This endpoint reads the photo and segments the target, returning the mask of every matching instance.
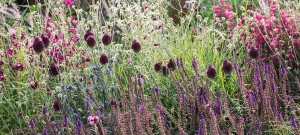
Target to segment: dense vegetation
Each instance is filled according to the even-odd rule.
[[[300,120],[299,96],[300,84],[300,27],[300,3],[296,1],[277,0],[245,1],[231,0],[209,1],[195,1],[157,0],[145,1],[121,0],[95,1],[51,0],[29,5],[18,5],[13,1],[4,0],[0,2],[0,102],[0,134],[79,134],[115,134],[181,134],[204,134],[299,134]]]

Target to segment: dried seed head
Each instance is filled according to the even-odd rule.
[[[93,48],[96,44],[96,40],[94,36],[93,35],[89,35],[86,39],[86,42],[89,47]]]
[[[48,47],[50,43],[50,41],[48,37],[49,36],[47,36],[43,34],[40,36],[44,44],[45,48],[49,48]]]
[[[162,62],[156,62],[154,65],[155,72],[156,70],[157,72],[161,70],[162,68]]]
[[[101,54],[99,62],[103,65],[104,65],[109,62],[109,59],[107,55],[103,53],[104,54]]]
[[[249,56],[253,59],[259,58],[258,57],[259,54],[257,49],[253,47],[252,46],[248,52]]]
[[[216,77],[217,73],[215,69],[212,65],[209,65],[206,71],[206,73],[208,77],[208,78],[212,79]]]
[[[176,68],[176,63],[172,60],[174,59],[170,59],[167,65],[168,69],[170,69],[175,70]]]
[[[59,75],[59,71],[60,69],[58,65],[54,63],[52,63],[51,65],[50,63],[49,70],[49,74],[53,76],[55,76]]]
[[[131,46],[132,50],[135,52],[139,52],[141,49],[141,45],[138,41],[134,40],[133,39]]]
[[[169,71],[168,73],[168,70],[166,66],[162,66],[162,71],[163,75],[168,75]]]
[[[106,33],[102,36],[102,43],[105,45],[109,45],[110,44],[112,40],[110,35]]]
[[[84,36],[84,40],[85,40],[89,37],[88,36],[92,35],[93,36],[95,35],[91,32],[90,28],[89,30],[87,30]]]
[[[223,63],[222,68],[223,72],[228,74],[231,73],[232,69],[233,71],[233,66],[231,62],[226,59],[226,60],[223,61]]]
[[[41,53],[44,49],[45,47],[44,43],[40,37],[35,37],[33,43],[32,48],[33,46],[33,50],[37,53]]]
[[[53,103],[53,107],[55,111],[59,111],[61,108],[60,103],[58,99],[55,99]]]

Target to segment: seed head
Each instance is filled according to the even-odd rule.
[[[175,70],[176,68],[176,63],[172,60],[174,59],[170,59],[167,65],[168,69],[170,69]]]
[[[111,43],[112,39],[110,35],[106,33],[102,36],[102,43],[107,46],[108,45]]]
[[[49,36],[47,36],[43,34],[40,36],[44,44],[45,48],[49,48],[48,47],[50,43],[50,41],[48,37]]]
[[[216,77],[217,73],[215,69],[212,65],[209,65],[206,71],[206,73],[208,77],[208,78],[212,79]]]
[[[134,40],[133,39],[131,46],[132,50],[135,52],[139,52],[141,49],[141,45],[138,41]]]
[[[55,63],[51,63],[53,64],[50,64],[49,69],[49,74],[53,76],[55,76],[59,75],[59,70],[60,70],[59,66]]]
[[[103,53],[104,54],[101,54],[99,62],[103,65],[104,65],[109,62],[109,59],[107,55]]]
[[[248,52],[249,56],[253,59],[256,59],[257,58],[259,54],[257,49],[253,47],[252,46]]]
[[[233,71],[233,66],[231,62],[226,59],[226,60],[223,61],[223,63],[222,68],[223,72],[228,74],[231,73],[232,69]]]
[[[156,70],[157,72],[161,70],[162,68],[162,62],[156,62],[154,65],[155,72]]]
[[[84,36],[84,40],[85,40],[89,37],[88,36],[92,35],[93,36],[95,35],[91,32],[90,28],[89,30],[87,30]]]
[[[59,100],[56,98],[53,103],[53,107],[55,111],[59,111],[61,108]]]
[[[166,66],[162,66],[162,71],[163,75],[168,75],[168,70]]]
[[[89,47],[93,48],[96,44],[96,40],[94,36],[93,35],[89,35],[86,39],[86,42]]]
[[[32,48],[33,46],[33,50],[37,53],[41,53],[44,49],[45,47],[44,43],[40,37],[35,37],[33,43]]]

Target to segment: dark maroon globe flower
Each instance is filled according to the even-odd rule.
[[[259,54],[257,49],[253,47],[252,46],[248,52],[249,56],[253,59],[259,58],[258,57]]]
[[[32,47],[33,49],[36,53],[40,53],[44,50],[45,46],[44,43],[40,37],[35,37],[33,43]]]
[[[169,71],[168,73],[168,70],[166,66],[162,66],[162,74],[164,75],[168,75]]]
[[[95,35],[91,32],[90,28],[89,30],[87,30],[84,36],[84,40],[85,40],[89,37],[88,36],[92,35],[93,36]]]
[[[231,62],[226,59],[226,60],[223,61],[222,69],[224,73],[230,74],[233,69],[233,66]]]
[[[101,54],[99,62],[103,65],[104,65],[109,62],[109,59],[107,55],[103,53],[104,54]]]
[[[59,71],[60,69],[58,65],[54,63],[52,63],[51,65],[50,63],[49,70],[49,74],[53,76],[55,76],[59,75]]]
[[[168,62],[167,66],[169,70],[170,69],[175,70],[176,68],[176,63],[172,60],[174,59],[170,59]]]
[[[162,68],[162,62],[156,62],[154,65],[155,72],[156,70],[157,72],[161,70]]]
[[[141,49],[141,45],[138,41],[134,40],[133,39],[131,46],[132,50],[135,52],[139,52]]]
[[[45,48],[49,48],[48,47],[50,43],[50,41],[48,37],[49,36],[47,36],[43,34],[40,36],[44,44]]]
[[[59,100],[56,98],[53,103],[53,107],[55,111],[59,111],[61,108]]]
[[[96,40],[94,36],[93,35],[89,35],[86,39],[86,42],[89,47],[93,48],[96,44]]]
[[[102,43],[107,46],[108,45],[110,44],[112,40],[110,35],[106,33],[102,36]]]
[[[208,78],[212,79],[216,77],[217,73],[215,68],[211,65],[209,65],[206,71],[206,73],[208,77]]]

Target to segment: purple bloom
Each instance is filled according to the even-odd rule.
[[[176,69],[176,65],[174,61],[172,60],[174,59],[170,59],[167,65],[168,69],[175,70]]]
[[[168,73],[168,70],[166,66],[162,66],[162,71],[163,75],[168,75],[169,71]]]
[[[192,60],[192,67],[195,68],[196,68],[197,64],[196,59],[194,57]]]
[[[48,131],[45,129],[43,129],[42,135],[48,135]]]
[[[34,129],[35,125],[34,120],[32,119],[31,118],[29,123],[32,129],[33,127]]]
[[[109,62],[109,60],[108,56],[104,53],[102,54],[101,54],[99,62],[103,65],[104,65]]]
[[[156,70],[157,72],[161,70],[162,68],[162,62],[156,62],[154,65],[155,72]]]
[[[94,36],[94,34],[90,31],[92,30],[88,29],[85,34],[84,36],[84,40],[86,40],[90,35]]]
[[[259,54],[257,49],[253,47],[251,47],[249,51],[248,52],[248,53],[250,57],[250,58],[254,59],[258,58],[258,56]]]
[[[81,131],[82,126],[82,122],[79,120],[77,120],[76,127],[76,132],[80,133]]]
[[[47,111],[47,108],[45,107],[43,107],[42,111],[43,115],[46,115]]]
[[[226,59],[223,61],[223,63],[222,68],[223,72],[228,74],[231,73],[231,72],[233,69],[232,63]]]
[[[153,88],[152,89],[153,92],[158,92],[159,90],[159,88],[157,87],[155,87]]]
[[[112,40],[110,35],[106,33],[102,36],[102,43],[105,45],[109,45],[110,44]]]
[[[52,63],[51,65],[50,63],[49,70],[49,74],[53,76],[57,76],[59,73],[60,68],[59,67],[56,63]]]
[[[89,35],[86,39],[86,42],[89,47],[93,48],[96,44],[96,40],[94,36],[93,35]]]
[[[53,103],[53,107],[55,111],[59,111],[61,108],[60,103],[57,97]]]
[[[131,44],[131,47],[134,52],[139,52],[141,49],[141,45],[137,40],[133,40]]]
[[[182,90],[181,98],[183,99],[181,99],[184,103],[186,100],[185,95],[183,91]]]
[[[40,53],[44,50],[45,46],[44,43],[40,37],[35,37],[33,43],[32,47],[33,49],[36,53]]]
[[[49,36],[47,36],[43,34],[40,36],[44,44],[45,48],[47,48],[49,46],[50,42],[49,38],[47,37]]]
[[[217,74],[216,70],[215,69],[212,65],[209,65],[206,71],[207,77],[211,79],[215,78]]]
[[[63,120],[65,125],[67,125],[69,123],[68,120],[67,116],[64,116],[64,120]]]

